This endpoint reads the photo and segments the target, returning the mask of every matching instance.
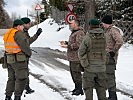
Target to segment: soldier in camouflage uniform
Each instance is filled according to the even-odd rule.
[[[86,97],[86,99],[84,100],[93,100],[93,88],[95,88],[97,93],[98,99],[99,100],[107,100],[106,95],[106,49],[105,51],[106,45],[106,37],[104,32],[103,29],[99,28],[99,26],[100,22],[96,19],[91,19],[89,22],[89,30],[85,37],[84,38],[81,44],[79,49],[78,54],[81,64],[84,68],[83,79],[83,86]]]
[[[121,33],[122,31],[118,28],[113,26],[112,23],[112,17],[111,15],[107,15],[103,17],[102,20],[103,27],[106,29],[107,43],[107,49],[106,47],[107,54],[107,63],[106,67],[107,79],[107,87],[109,94],[109,100],[117,100],[116,87],[115,73],[117,60],[118,56],[118,52],[123,43],[122,33]]]
[[[31,26],[31,21],[28,17],[24,17],[20,19],[24,22],[24,31],[25,35],[29,42],[29,44],[32,44],[36,39],[37,41],[37,39],[40,34],[36,34],[33,36],[31,38],[28,32],[28,30]],[[32,93],[35,91],[31,89],[29,85],[29,76],[25,87],[25,88],[27,95],[28,93]],[[39,29],[37,30],[40,31],[41,34],[41,29]],[[28,62],[29,64],[29,59]]]
[[[72,91],[72,95],[81,95],[79,94],[83,95],[82,84],[82,76],[81,71],[82,73],[83,69],[80,63],[78,56],[78,51],[79,47],[84,35],[85,35],[85,34],[82,28],[80,27],[79,26],[79,21],[77,20],[72,20],[69,25],[72,31],[71,36],[70,34],[68,43],[67,41],[60,41],[61,45],[61,47],[66,48],[67,48],[67,56],[70,63],[70,71],[73,81],[75,85],[75,89]]]

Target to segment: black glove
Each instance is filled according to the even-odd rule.
[[[113,51],[109,52],[110,56],[110,57],[114,57],[115,55],[115,54]]]
[[[65,41],[65,44],[68,45],[68,43],[69,42]]]
[[[38,37],[42,32],[42,29],[40,28],[39,28],[36,33]]]

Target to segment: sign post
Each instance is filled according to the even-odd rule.
[[[35,9],[37,16],[36,14],[37,18],[37,30],[38,28],[38,23],[40,23],[40,18],[39,13],[42,9],[40,5],[38,4],[36,4]]]
[[[72,20],[77,19],[77,18],[76,14],[72,13],[69,13],[66,17],[66,21],[69,25],[71,21]]]
[[[74,2],[68,2],[67,5],[69,11],[70,11],[69,15],[68,13],[66,17],[66,21],[69,25],[71,21],[72,20],[77,19],[77,18],[76,14],[72,13],[74,12],[74,6],[77,4]]]
[[[71,12],[73,12],[74,8],[74,6],[77,4],[74,2],[68,2],[67,5],[68,10]]]

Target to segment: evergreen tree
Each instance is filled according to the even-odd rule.
[[[64,11],[67,10],[66,3],[68,0],[49,0],[50,5],[53,6],[57,7],[60,11]]]
[[[124,20],[133,20],[133,12],[132,14],[133,8],[133,0],[101,0],[103,1],[98,1],[97,4],[96,16],[99,18],[103,16],[104,15],[108,14],[112,14],[114,19],[121,19],[122,18]]]
[[[44,8],[44,12],[41,12],[40,15],[40,22],[42,22],[47,19],[50,13],[50,7],[46,0],[42,0],[42,2],[41,2],[44,6],[43,10]]]
[[[13,23],[12,22],[8,14],[4,9],[5,3],[3,0],[0,0],[0,15],[1,13],[0,18],[0,29],[4,28],[8,28],[12,26],[13,25],[9,23]]]

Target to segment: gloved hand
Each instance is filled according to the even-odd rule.
[[[38,37],[42,32],[42,29],[40,28],[39,28],[36,33]]]
[[[115,55],[116,54],[112,51],[109,52],[110,56],[110,57],[114,57]]]
[[[68,43],[69,42],[65,41],[65,44],[68,45]]]

